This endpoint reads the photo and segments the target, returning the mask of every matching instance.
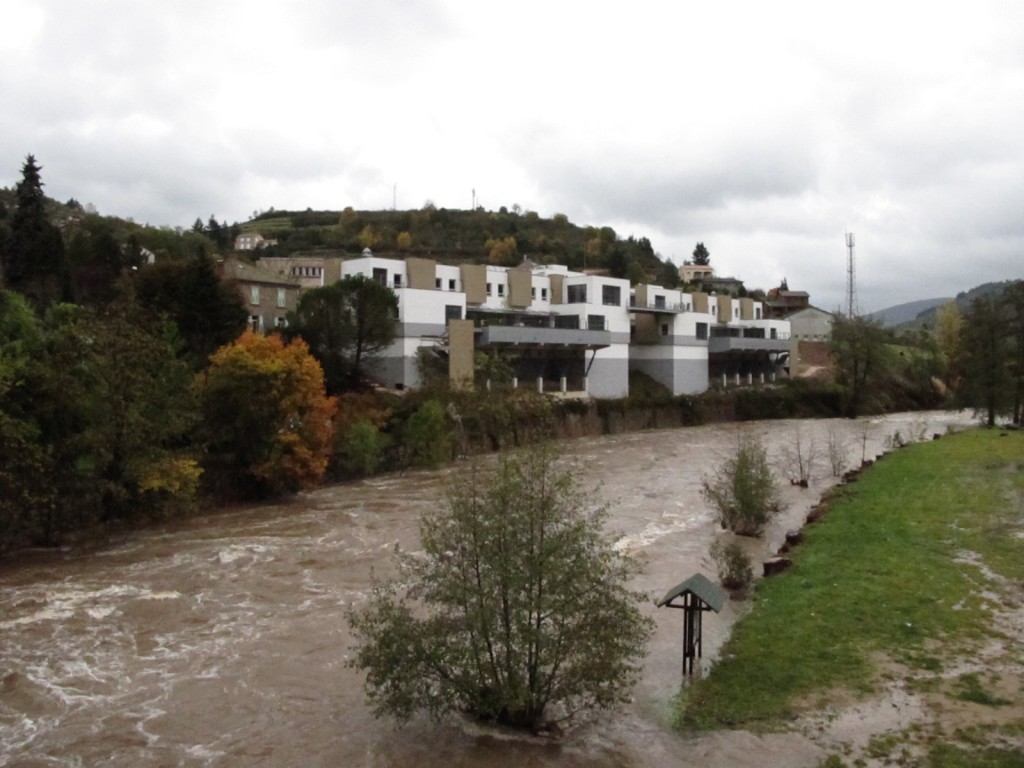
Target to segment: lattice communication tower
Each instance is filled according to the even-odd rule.
[[[855,255],[854,250],[855,239],[853,233],[846,233],[845,237],[848,252],[847,269],[847,290],[846,313],[848,318],[853,318],[857,312],[856,299]]]

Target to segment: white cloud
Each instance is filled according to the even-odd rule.
[[[840,304],[845,282],[844,231],[856,231],[861,302],[868,310],[899,301],[954,292],[985,280],[1017,277],[1024,235],[1019,209],[1024,163],[1024,6],[1011,1],[892,3],[870,0],[844,10],[811,0],[690,4],[640,0],[632,5],[525,1],[500,8],[467,0],[247,3],[134,0],[66,4],[51,0],[11,0],[0,36],[0,133],[6,138],[0,162],[12,184],[26,152],[38,156],[50,194],[94,202],[101,211],[156,223],[188,225],[197,216],[236,220],[260,208],[419,207],[428,199],[447,207],[469,207],[473,192],[487,208],[515,205],[650,238],[656,250],[681,262],[701,239],[712,250],[712,264],[765,288],[786,277],[824,307]]]

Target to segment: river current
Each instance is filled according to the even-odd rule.
[[[761,436],[782,477],[792,466],[796,441],[817,458],[810,490],[782,484],[784,509],[760,541],[743,541],[757,561],[770,556],[832,481],[829,445],[840,446],[849,466],[881,453],[897,431],[904,438],[922,439],[971,424],[968,415],[931,412],[856,420],[776,421],[667,430],[566,441],[561,445],[566,458],[577,463],[585,486],[600,484],[599,495],[611,504],[610,530],[620,546],[643,556],[647,565],[635,585],[653,598],[647,611],[658,623],[631,705],[582,724],[558,740],[530,737],[484,728],[455,717],[438,724],[420,717],[403,727],[374,719],[364,701],[360,675],[345,666],[352,642],[344,617],[345,608],[366,599],[372,574],[392,574],[394,547],[416,550],[418,519],[436,506],[445,471],[393,475],[319,489],[284,503],[223,511],[136,533],[91,553],[28,552],[0,565],[0,766],[611,766],[814,765],[820,757],[804,745],[740,733],[685,739],[671,730],[672,700],[681,686],[681,612],[655,609],[653,600],[696,571],[717,578],[707,551],[720,531],[700,491],[701,479],[733,451],[740,431]],[[721,613],[705,616],[703,670],[708,670],[744,603],[729,602]]]

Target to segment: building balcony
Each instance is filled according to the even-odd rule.
[[[735,336],[727,336],[713,335],[708,341],[708,349],[710,354],[721,354],[733,352],[785,352],[789,350],[790,343],[788,338],[762,338]]]
[[[678,314],[692,310],[688,309],[686,304],[681,303],[655,302],[642,303],[631,297],[629,305],[629,310],[635,312],[646,312],[670,314]]]
[[[571,347],[587,349],[596,349],[611,346],[611,333],[607,331],[561,328],[551,328],[523,326],[489,325],[477,329],[477,347],[505,346],[546,347],[552,346]]]

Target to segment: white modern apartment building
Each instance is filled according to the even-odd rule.
[[[418,353],[423,347],[448,357],[450,376],[455,383],[472,384],[475,351],[498,352],[511,366],[518,386],[550,391],[584,392],[596,398],[619,398],[629,394],[629,370],[641,370],[677,394],[701,393],[713,381],[729,384],[768,380],[782,371],[788,355],[789,322],[766,318],[760,301],[684,292],[653,285],[630,286],[629,280],[579,273],[557,265],[502,267],[483,265],[448,266],[423,258],[393,259],[364,255],[341,263],[341,277],[361,275],[391,287],[398,297],[400,326],[394,343],[377,359],[373,373],[382,384],[402,388],[419,386]]]

